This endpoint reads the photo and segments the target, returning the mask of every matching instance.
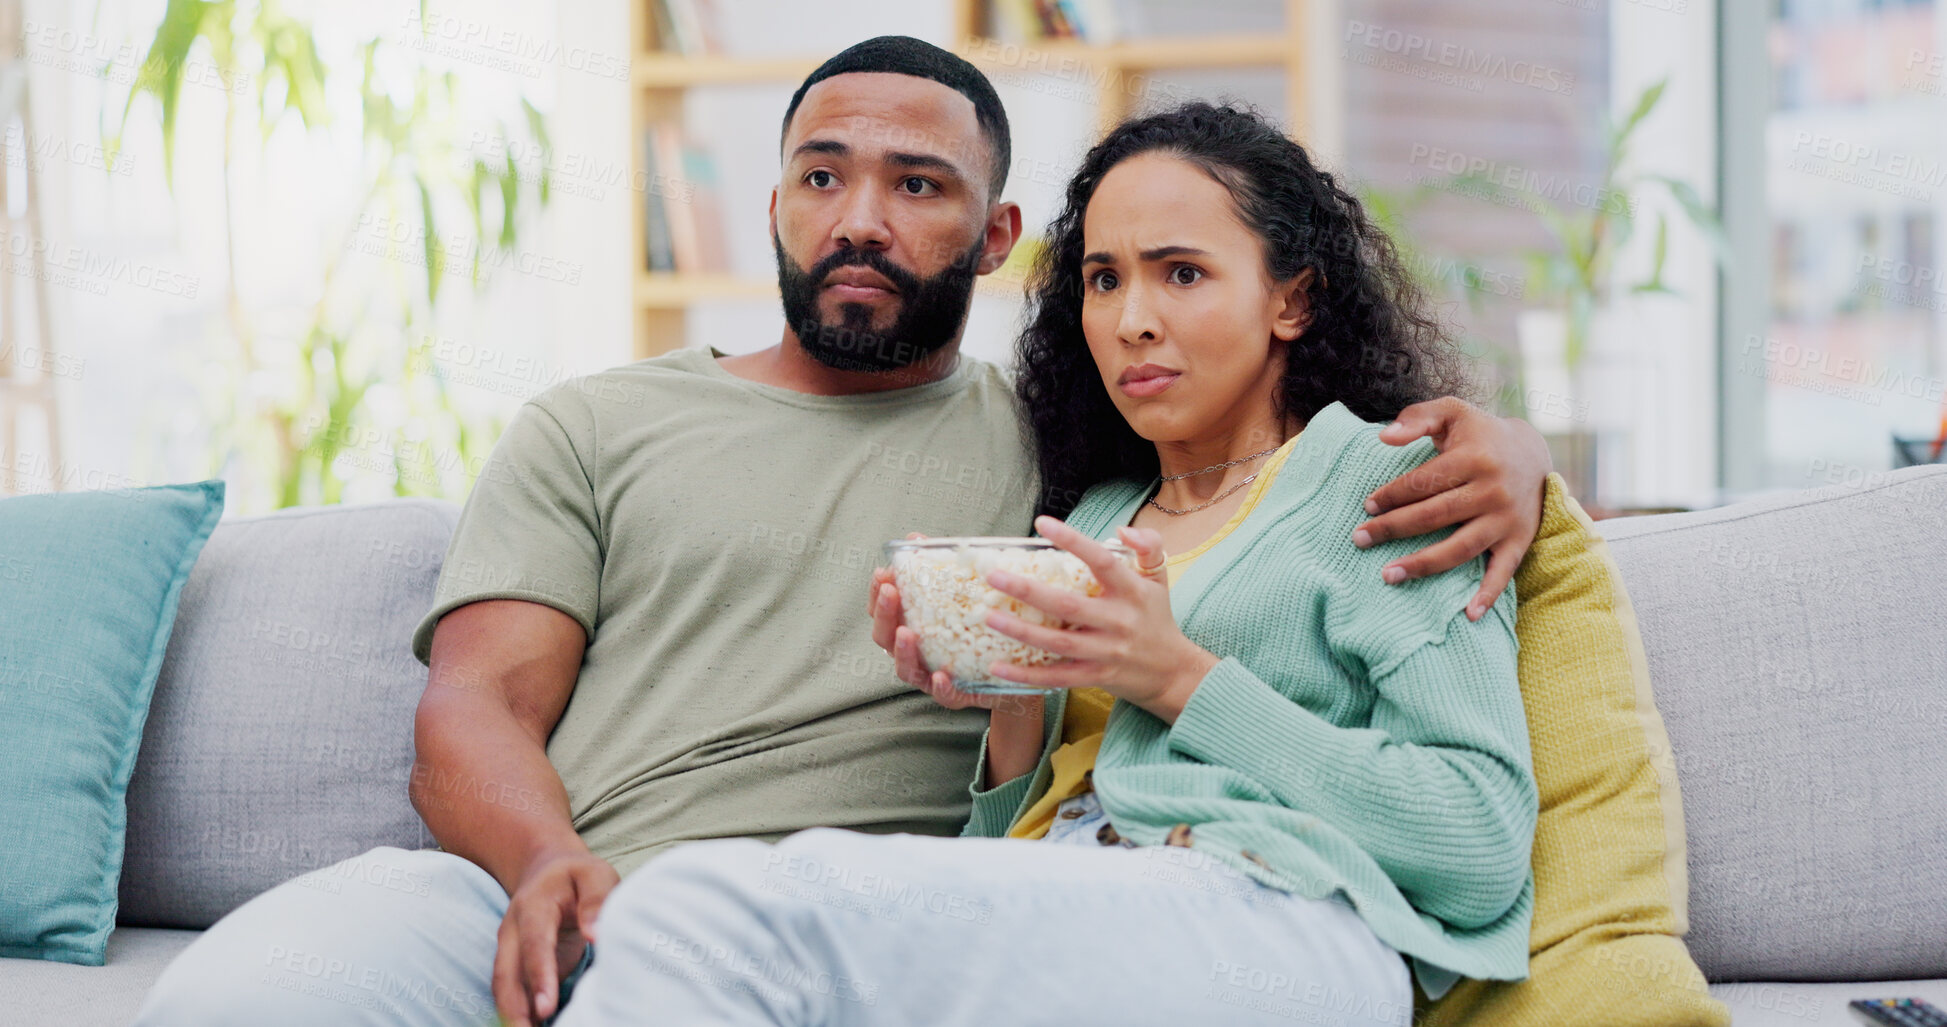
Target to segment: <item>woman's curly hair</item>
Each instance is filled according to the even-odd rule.
[[[1089,486],[1115,478],[1151,479],[1159,472],[1156,449],[1131,428],[1108,396],[1082,330],[1084,215],[1092,195],[1109,170],[1126,159],[1152,152],[1178,157],[1202,169],[1227,189],[1243,223],[1260,238],[1270,279],[1286,283],[1309,268],[1310,324],[1288,347],[1279,397],[1282,413],[1306,421],[1335,400],[1365,420],[1388,421],[1407,405],[1457,390],[1462,381],[1452,346],[1385,232],[1369,219],[1359,200],[1313,163],[1307,151],[1253,111],[1197,101],[1122,123],[1088,153],[1073,178],[1029,281],[1030,308],[1017,348],[1018,388],[1036,452],[1042,487],[1041,512],[1065,517]]]

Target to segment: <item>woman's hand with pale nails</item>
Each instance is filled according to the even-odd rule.
[[[1067,658],[1062,662],[1036,668],[997,662],[989,670],[995,677],[1033,687],[1054,688],[1096,687],[1141,707],[1168,723],[1174,723],[1190,696],[1219,658],[1189,640],[1178,627],[1170,606],[1161,536],[1151,529],[1119,528],[1119,535],[1136,553],[1138,571],[1098,542],[1052,517],[1036,518],[1036,531],[1060,548],[1078,557],[1090,568],[1104,591],[1092,598],[1000,570],[988,576],[988,583],[1000,592],[1020,600],[1072,626],[1063,630],[1036,625],[1000,611],[990,613],[985,624],[1002,634]]]

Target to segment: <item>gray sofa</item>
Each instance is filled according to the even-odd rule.
[[[1850,998],[1916,995],[1947,1007],[1947,660],[1947,467],[1899,471],[1867,487],[1807,492],[1705,512],[1603,522],[1635,603],[1687,805],[1693,953],[1740,1027],[1853,1023],[1844,1007]],[[272,884],[379,844],[421,848],[432,843],[406,800],[412,712],[424,679],[407,639],[428,601],[457,511],[451,504],[404,500],[369,506],[301,510],[222,523],[187,585],[131,787],[129,831],[119,919],[104,968],[0,959],[0,1020],[21,1024],[126,1025],[159,970],[212,920]]]

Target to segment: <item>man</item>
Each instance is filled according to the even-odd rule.
[[[896,679],[859,613],[882,542],[915,531],[938,535],[1021,535],[1038,507],[1075,499],[1040,495],[1008,382],[996,367],[957,355],[973,281],[1003,264],[1022,228],[1019,207],[998,199],[1010,160],[1006,117],[988,81],[963,60],[918,40],[884,36],[846,50],[808,77],[784,115],[782,180],[772,194],[771,219],[787,326],[777,347],[740,357],[687,349],[556,387],[527,404],[509,426],[466,506],[431,610],[413,640],[432,672],[418,711],[412,799],[444,851],[377,850],[271,890],[219,922],[164,974],[138,1023],[470,1023],[487,1021],[496,1005],[510,1024],[544,1023],[560,1009],[589,953],[596,913],[620,877],[680,841],[741,836],[772,840],[820,824],[874,832],[958,833],[985,713],[946,710]],[[1498,594],[1534,534],[1547,459],[1533,431],[1447,399],[1405,411],[1389,442],[1434,434],[1444,455],[1375,495],[1365,532],[1373,543],[1464,522],[1452,537],[1399,563],[1405,577],[1450,568],[1492,549],[1482,596]],[[336,891],[303,887],[309,877],[342,884]]]

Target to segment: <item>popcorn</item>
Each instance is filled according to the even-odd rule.
[[[1068,624],[990,587],[985,580],[994,570],[1004,570],[1073,592],[1095,597],[1103,590],[1082,560],[1039,539],[967,539],[918,540],[890,543],[887,548],[906,623],[919,634],[921,654],[928,668],[950,672],[957,687],[970,692],[1037,692],[1041,690],[990,678],[987,668],[996,661],[1039,667],[1061,661],[1062,657],[998,633],[984,624],[990,611],[1001,610],[1032,624],[1064,629]],[[1117,542],[1109,547],[1133,563],[1133,553]]]

